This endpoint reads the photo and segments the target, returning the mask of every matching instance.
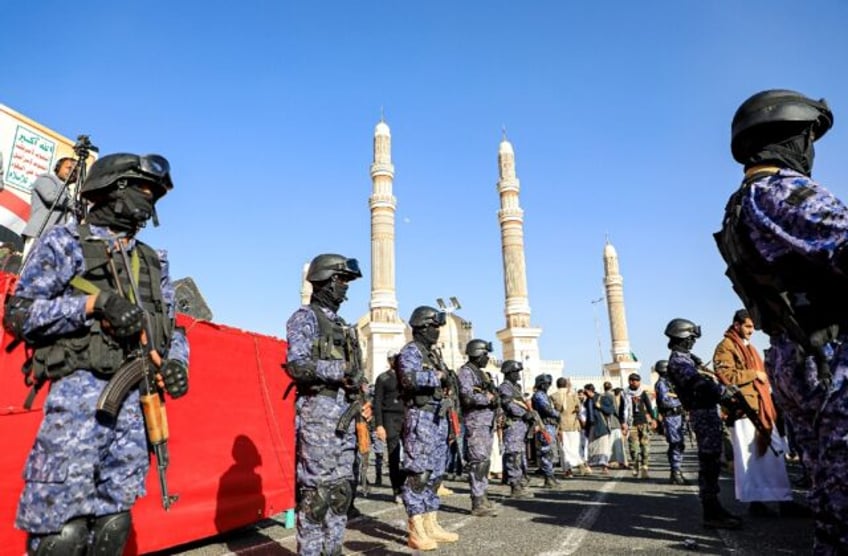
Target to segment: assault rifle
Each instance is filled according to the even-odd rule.
[[[442,408],[439,414],[446,414],[449,420],[450,432],[450,440],[452,441],[461,435],[461,425],[459,415],[457,409],[459,398],[459,388],[457,380],[456,373],[447,367],[442,357],[441,351],[437,348],[433,347],[430,352],[434,357],[437,366],[437,370],[441,371],[447,384],[446,390],[446,394],[442,401]]]
[[[533,416],[534,421],[534,425],[531,429],[533,433],[539,433],[546,445],[553,446],[554,444],[553,440],[550,434],[547,430],[544,423],[541,418],[540,414],[532,408],[531,404],[528,403],[523,400],[515,400],[520,404]]]
[[[768,447],[777,458],[780,454],[773,444],[771,433],[766,427],[760,418],[759,413],[751,407],[741,390],[735,385],[724,379],[719,373],[715,373],[716,378],[731,392],[732,396],[733,409],[741,411],[743,415],[749,419],[754,426],[756,430],[763,438],[768,440]]]
[[[178,495],[169,494],[166,474],[169,463],[168,439],[169,435],[163,392],[158,388],[155,371],[149,356],[154,350],[152,343],[153,336],[146,311],[143,318],[143,336],[139,343],[139,348],[126,363],[119,368],[102,392],[96,405],[97,409],[115,418],[125,397],[131,389],[138,385],[148,441],[156,459],[163,508],[167,511],[178,499]],[[144,311],[130,261],[123,243],[119,239],[116,243],[130,287],[130,299]],[[110,251],[110,267],[121,295],[125,297]]]
[[[351,367],[351,373],[345,380],[346,399],[350,404],[337,423],[336,432],[340,434],[346,434],[353,419],[357,422],[355,426],[358,451],[364,455],[370,453],[370,432],[367,423],[363,417],[362,412],[368,402],[367,395],[363,390],[363,386],[366,382],[363,370],[361,351],[356,327],[346,327],[344,335],[345,341],[344,350],[346,360]]]

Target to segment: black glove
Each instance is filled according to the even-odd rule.
[[[116,295],[110,292],[100,292],[95,301],[95,314],[107,322],[110,326],[112,335],[119,338],[126,338],[138,334],[142,329],[144,311],[136,305],[131,303],[120,295]]]
[[[186,364],[181,361],[172,359],[167,359],[159,370],[162,377],[165,388],[171,398],[175,399],[184,396],[188,390],[188,374]]]

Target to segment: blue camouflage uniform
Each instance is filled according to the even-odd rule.
[[[488,473],[493,441],[493,432],[495,412],[493,406],[497,401],[497,397],[492,402],[487,395],[492,380],[488,373],[479,369],[472,362],[468,362],[460,368],[458,374],[460,397],[464,408],[465,444],[470,471],[469,476],[472,497],[483,497],[486,493],[488,482]],[[475,472],[479,465],[482,470],[479,474]]]
[[[129,392],[113,423],[95,418],[96,403],[108,380],[85,369],[79,369],[52,382],[43,409],[43,419],[24,469],[25,484],[18,506],[16,527],[35,535],[56,533],[72,518],[80,516],[102,516],[129,511],[137,498],[145,494],[145,478],[149,467],[146,434],[137,388]],[[84,258],[76,223],[52,227],[37,241],[22,272],[15,291],[16,296],[33,300],[23,325],[24,336],[30,341],[60,337],[89,328],[94,321],[85,312],[86,296],[70,285],[71,279],[85,271]],[[159,251],[162,297],[170,317],[174,317],[174,290],[169,278],[166,252]],[[161,357],[188,362],[189,350],[184,333],[176,328],[171,336],[169,349]],[[113,238],[107,229],[91,225],[92,235],[99,238]],[[128,252],[135,248],[135,240],[129,240]]]
[[[699,373],[695,362],[690,353],[672,351],[668,361],[667,376],[674,386],[676,392],[687,401],[692,428],[696,436],[699,461],[699,493],[701,498],[715,498],[719,492],[720,457],[722,449],[722,425],[717,406],[718,401],[722,395],[724,387]]]
[[[685,447],[683,420],[684,416],[684,410],[669,380],[665,377],[660,377],[655,386],[658,407],[663,419],[663,428],[668,447],[667,454],[671,472],[680,471]]]
[[[399,376],[399,382],[407,408],[404,419],[402,438],[404,454],[404,468],[407,478],[402,489],[402,498],[409,517],[437,511],[441,502],[436,492],[444,474],[448,447],[448,418],[444,413],[441,397],[441,385],[434,362],[424,353],[419,345],[414,341],[407,344],[399,353],[396,360]],[[420,405],[413,400],[417,396],[420,400]]]
[[[524,476],[524,462],[526,438],[528,430],[528,425],[524,419],[528,412],[523,402],[523,397],[520,386],[506,380],[498,386],[501,404],[505,417],[505,427],[503,431],[504,463],[507,484],[512,485],[519,483]]]
[[[557,426],[560,414],[554,407],[547,393],[542,390],[536,390],[532,396],[531,401],[533,409],[538,412],[550,437],[552,440],[557,438]],[[537,445],[540,462],[540,466],[544,476],[549,478],[554,476],[553,459],[554,444],[546,442],[541,432],[537,432],[535,438]]]
[[[798,444],[803,447],[805,463],[811,474],[813,486],[808,497],[816,517],[816,554],[848,553],[848,379],[848,330],[843,326],[838,337],[823,348],[834,377],[829,388],[818,379],[815,362],[785,335],[771,335],[766,365],[776,402],[792,425]],[[848,207],[812,179],[792,170],[783,169],[775,174],[763,177],[751,183],[741,200],[740,222],[747,231],[754,248],[765,260],[771,262],[788,255],[798,257],[829,269],[836,275],[846,275],[845,252],[848,247]],[[843,290],[836,295],[847,295]]]
[[[319,359],[313,356],[313,347],[320,335],[319,323],[312,306],[299,307],[289,319],[286,326],[288,347],[287,364],[314,360],[317,384],[313,389],[298,386],[298,396],[296,404],[297,461],[296,472],[299,500],[297,516],[298,555],[341,554],[351,492],[356,447],[355,422],[351,422],[345,434],[336,433],[337,422],[349,406],[342,384],[345,378],[345,360],[341,353],[337,359]],[[318,307],[330,321],[343,323],[335,313],[326,307]],[[323,502],[314,503],[313,497],[319,497]]]

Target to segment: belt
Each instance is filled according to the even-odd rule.
[[[671,408],[663,410],[663,415],[670,415],[672,416],[681,415],[685,412],[684,411],[682,407],[673,407],[675,408]]]
[[[305,392],[298,392],[298,396],[301,397],[305,396],[309,397],[318,395],[332,398],[336,399],[338,392],[341,388],[334,388],[324,387],[319,390],[315,391]]]

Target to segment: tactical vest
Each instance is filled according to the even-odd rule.
[[[405,401],[407,405],[412,405],[418,408],[422,408],[432,404],[430,402],[441,402],[444,396],[442,387],[422,387],[418,386],[412,381],[412,377],[395,369],[398,373],[398,382],[401,398]],[[413,342],[423,356],[422,368],[426,370],[431,370],[435,372],[441,370],[447,372],[446,367],[437,351],[428,349],[422,344],[414,340]]]
[[[312,303],[310,307],[316,317],[318,324],[318,337],[313,341],[312,350],[312,358],[318,360],[345,360],[346,329],[347,329],[346,323],[339,316],[334,320],[330,320],[319,305]]]
[[[505,384],[511,391],[506,394],[510,396],[510,400],[506,403],[502,403],[502,409],[504,410],[505,424],[509,425],[516,422],[522,421],[522,418],[513,416],[507,409],[507,405],[513,401],[524,407],[524,399],[523,394],[519,386],[510,382],[505,380],[502,384]]]
[[[463,367],[471,370],[475,378],[475,383],[479,383],[479,390],[483,393],[495,393],[493,383],[488,373],[480,369],[474,364],[470,362]],[[473,394],[467,397],[463,396],[461,400],[463,409],[467,411],[486,409],[485,407],[478,407],[473,399]]]
[[[349,356],[346,351],[348,327],[342,318],[337,316],[335,320],[330,319],[318,304],[312,302],[309,306],[316,318],[318,325],[318,335],[312,344],[311,353],[312,360],[339,361],[349,361]],[[316,376],[310,379],[297,381],[297,395],[302,396],[310,396],[319,394],[331,397],[335,397],[340,387],[339,385],[330,386]]]
[[[645,392],[643,391],[636,395],[632,395],[628,392],[625,394],[630,397],[631,403],[633,424],[643,424],[647,423],[648,415],[648,409],[644,399]]]
[[[90,327],[62,337],[47,345],[35,347],[32,362],[33,381],[55,380],[71,373],[78,369],[86,369],[101,375],[110,376],[125,362],[129,353],[138,348],[138,341],[120,342],[103,330],[99,319],[95,319]],[[161,354],[165,354],[174,328],[174,321],[168,316],[161,289],[162,274],[159,257],[153,249],[138,240],[133,251],[131,265],[141,300],[141,304],[147,315],[151,334],[151,347]],[[93,295],[105,291],[117,294],[121,291],[129,298],[131,289],[120,253],[110,253],[108,241],[93,236],[88,225],[79,225],[79,231],[85,270],[71,280],[71,285],[84,293]]]
[[[848,320],[848,279],[833,272],[824,261],[820,263],[791,252],[772,262],[764,260],[750,238],[750,231],[741,221],[742,199],[749,191],[751,184],[772,174],[772,172],[754,174],[746,179],[727,203],[722,229],[714,235],[719,250],[728,266],[726,273],[756,326],[769,335],[785,333],[794,341],[813,354],[820,350],[821,346],[835,338],[841,325],[844,330]],[[803,188],[786,200],[789,204],[802,202],[811,190]]]

